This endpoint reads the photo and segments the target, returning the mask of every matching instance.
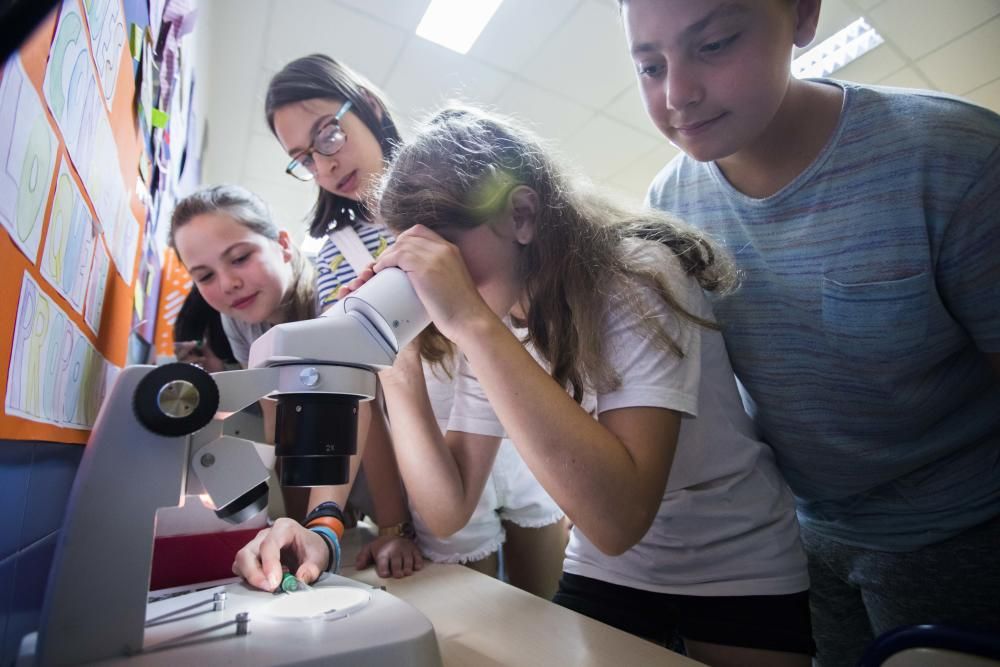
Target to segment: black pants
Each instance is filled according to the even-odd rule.
[[[812,655],[815,650],[811,628],[808,591],[785,595],[759,596],[691,596],[660,593],[631,588],[564,572],[560,580],[559,589],[553,599],[555,603],[627,632],[671,649],[678,650],[682,639],[732,646],[788,652]]]

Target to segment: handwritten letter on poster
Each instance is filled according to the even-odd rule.
[[[59,307],[46,295],[26,272],[23,277],[8,378],[5,411],[9,414],[31,420],[69,428],[88,429],[92,427],[106,391],[109,374],[108,363]]]
[[[36,262],[42,229],[44,211],[50,189],[57,148],[56,138],[47,120],[36,92],[28,79],[17,55],[8,60],[0,86],[0,221],[15,243],[32,262]]]
[[[41,266],[42,274],[70,303],[77,312],[82,314],[85,295],[94,252],[96,232],[90,212],[65,163],[61,161]]]

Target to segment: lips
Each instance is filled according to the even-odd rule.
[[[695,135],[705,130],[725,115],[725,112],[715,117],[700,121],[679,125],[675,125],[675,129],[682,134],[687,135]]]
[[[231,306],[234,309],[244,309],[248,307],[253,304],[257,297],[257,293],[243,298],[232,303]]]
[[[357,170],[353,171],[340,181],[338,183],[336,189],[343,191],[351,191],[356,183]]]

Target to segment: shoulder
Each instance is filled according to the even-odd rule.
[[[872,141],[901,150],[922,151],[984,162],[1000,145],[1000,115],[990,110],[954,96],[934,91],[885,87],[836,82],[843,87],[850,103],[844,107],[857,141],[862,135]]]
[[[700,163],[683,153],[679,153],[659,171],[648,188],[646,202],[650,207],[665,210],[672,210],[678,200],[683,198],[683,190],[690,187],[702,178],[710,177],[710,172],[706,163]]]

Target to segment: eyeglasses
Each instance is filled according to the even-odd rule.
[[[339,124],[344,116],[352,107],[352,103],[349,99],[342,106],[335,116],[317,131],[310,147],[295,156],[287,166],[285,172],[297,179],[303,181],[310,181],[316,176],[317,170],[313,154],[318,153],[325,156],[332,156],[342,149],[348,138]]]

